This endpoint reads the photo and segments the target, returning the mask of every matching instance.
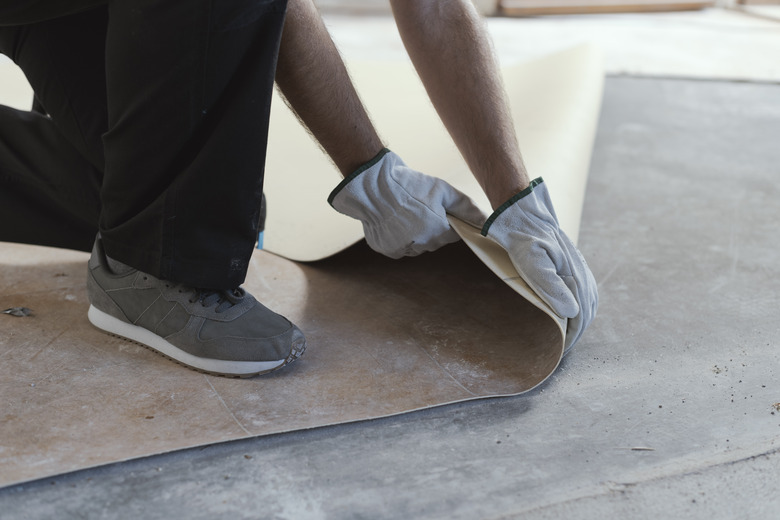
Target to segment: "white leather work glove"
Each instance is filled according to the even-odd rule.
[[[565,350],[573,346],[595,316],[598,305],[598,294],[595,280],[585,260],[577,248],[560,228],[546,186],[541,178],[537,178],[524,190],[513,197],[494,212],[483,225],[482,234],[500,245],[509,255],[516,270],[541,299],[559,316],[567,319]]]
[[[484,223],[485,215],[476,206],[471,199],[441,179],[425,175],[410,168],[392,151],[385,149],[373,159],[343,180],[330,194],[328,201],[337,211],[361,221],[368,245],[374,250],[395,259],[405,256],[415,256],[461,239],[450,226],[445,213],[454,214],[478,227]]]

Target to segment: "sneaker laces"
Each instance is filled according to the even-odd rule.
[[[239,303],[244,298],[246,291],[240,287],[233,289],[225,290],[203,289],[190,287],[180,284],[172,284],[168,282],[164,285],[169,288],[178,288],[178,293],[190,292],[194,295],[189,300],[190,303],[200,302],[203,307],[210,307],[216,304],[217,306],[215,310],[216,313],[221,313]],[[147,275],[145,275],[143,280],[147,280]]]
[[[189,299],[191,303],[200,302],[203,307],[211,307],[216,305],[215,312],[220,313],[231,308],[242,300],[245,295],[244,289],[239,287],[235,289],[229,290],[193,289],[195,295],[193,299]]]

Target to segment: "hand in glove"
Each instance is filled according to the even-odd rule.
[[[468,197],[441,179],[425,175],[410,168],[395,153],[385,149],[373,159],[343,180],[330,195],[328,201],[337,211],[361,221],[367,242],[372,249],[391,258],[418,255],[423,252],[435,250],[446,244],[457,241],[459,237],[451,227],[445,213],[457,214],[461,219],[480,227],[485,220],[485,216]]]
[[[560,228],[545,184],[539,177],[525,190],[513,197],[494,212],[483,226],[482,234],[500,245],[509,255],[515,268],[525,281],[558,316],[568,319],[565,348],[570,348],[579,338],[594,317],[598,306],[598,296],[596,282],[582,255]]]

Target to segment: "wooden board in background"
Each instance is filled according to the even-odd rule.
[[[708,0],[502,0],[500,4],[500,13],[509,16],[529,16],[559,14],[619,13],[620,12],[651,12],[695,10],[713,6],[715,2]]]

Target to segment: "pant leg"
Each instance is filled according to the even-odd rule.
[[[101,191],[101,226],[107,251],[117,259],[158,276],[203,287],[232,288],[243,281],[256,236],[274,71],[287,0],[111,0],[109,29],[105,45],[107,90],[108,130],[104,137],[105,169]],[[77,12],[97,2],[93,0],[42,0],[21,4],[6,0],[0,2],[0,25],[59,17],[64,12]],[[59,123],[55,104],[45,94],[41,100],[55,122]],[[100,162],[89,144],[85,149],[93,165]]]
[[[0,106],[0,241],[17,242],[89,251],[95,239],[99,211],[99,190],[95,183],[74,184],[72,177],[61,175],[64,171],[86,178],[100,174],[94,167],[68,143],[48,117]]]
[[[109,129],[104,138],[106,166],[101,195],[103,209],[99,225],[107,253],[114,258],[162,278],[201,287],[232,288],[243,282],[257,234],[271,97],[286,0],[111,0],[109,7],[109,28],[106,46]]]
[[[79,14],[21,26],[0,26],[0,51],[15,61],[25,72],[45,113],[51,116],[0,107],[0,240],[29,243],[84,250],[89,250],[96,234],[100,210],[99,191],[102,180],[103,156],[101,137],[107,126],[105,98],[104,46],[108,11],[104,7]]]

